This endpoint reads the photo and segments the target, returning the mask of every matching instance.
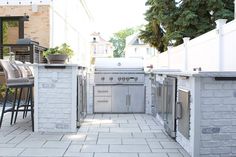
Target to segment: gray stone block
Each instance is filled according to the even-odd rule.
[[[216,127],[211,127],[209,128],[202,128],[202,133],[205,134],[212,134],[219,133],[220,132],[220,128]]]

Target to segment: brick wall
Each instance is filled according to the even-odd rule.
[[[202,78],[201,83],[201,102],[200,100],[201,106],[201,133],[200,152],[201,156],[205,157],[210,156],[218,157],[227,156],[236,156],[236,81],[215,81],[214,78]]]
[[[18,5],[16,6],[0,6],[0,16],[24,16],[25,14],[29,16],[29,21],[26,21],[25,24],[25,38],[31,38],[31,39],[39,42],[41,46],[49,47],[50,34],[49,29],[50,31],[50,18],[49,5],[38,5],[38,12],[32,12],[32,7],[29,5]]]
[[[72,132],[76,131],[76,70],[77,72],[76,66],[67,66],[66,69],[45,69],[44,66],[36,66],[35,69],[35,128],[36,131],[57,132]]]

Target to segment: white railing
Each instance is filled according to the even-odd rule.
[[[158,55],[157,64],[157,68],[179,69],[183,71],[191,71],[195,68],[200,68],[204,71],[235,71],[236,69],[236,22],[235,20],[230,22],[226,24],[224,20],[217,20],[217,28],[189,41],[187,38],[186,38],[184,43],[176,47],[170,48],[165,52]]]

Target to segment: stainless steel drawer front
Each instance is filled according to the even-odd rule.
[[[95,94],[95,96],[111,96],[111,86],[95,86],[94,92]]]
[[[95,97],[94,100],[94,111],[97,112],[111,112],[111,97]]]

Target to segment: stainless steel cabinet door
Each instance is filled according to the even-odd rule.
[[[128,93],[128,86],[118,85],[116,85],[112,87],[112,112],[114,112],[123,113],[128,111],[128,107],[127,103],[128,103],[127,97]]]
[[[166,106],[164,109],[164,117],[165,123],[164,121],[164,126],[167,132],[171,137],[175,137],[176,124],[175,117],[175,110],[176,92],[176,78],[167,77],[165,80],[165,89],[166,87],[165,95],[166,93],[165,99],[166,103],[165,101]]]
[[[128,101],[130,104],[128,112],[140,113],[144,113],[145,111],[145,104],[144,100],[146,99],[144,99],[145,93],[144,86],[142,85],[138,86],[137,85],[133,86],[129,86],[129,97],[130,97]]]

